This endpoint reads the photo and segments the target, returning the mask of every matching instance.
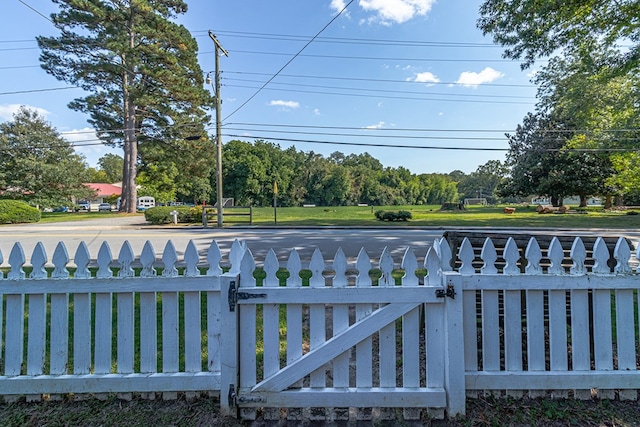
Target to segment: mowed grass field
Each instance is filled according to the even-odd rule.
[[[462,210],[441,210],[441,205],[424,205],[422,206],[379,206],[295,207],[277,208],[274,215],[274,207],[253,208],[253,226],[372,226],[456,227],[525,227],[576,228],[635,228],[640,226],[640,211],[632,209],[623,209],[605,210],[601,208],[590,208],[578,214],[574,207],[566,214],[539,214],[535,205],[515,206],[515,212],[510,214],[503,213],[506,205],[494,206],[470,206]],[[374,214],[376,210],[395,211],[411,211],[412,219],[408,221],[391,222],[377,220]],[[248,217],[242,216],[225,215],[225,225],[248,224]],[[230,213],[248,211],[239,209],[224,211]]]

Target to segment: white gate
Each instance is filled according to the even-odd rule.
[[[451,372],[449,366],[463,366],[461,299],[456,300],[454,289],[444,290],[436,249],[430,250],[423,267],[429,271],[422,286],[415,273],[419,267],[413,250],[407,249],[401,265],[404,275],[397,286],[392,275],[394,264],[389,252],[384,251],[379,262],[380,277],[377,284],[371,279],[372,264],[365,251],[361,250],[353,270],[340,249],[331,265],[328,269],[319,250],[315,251],[307,270],[311,274],[305,287],[300,276],[302,266],[297,251],[292,251],[286,264],[289,277],[281,280],[278,276],[280,265],[274,252],[270,251],[264,262],[265,277],[262,286],[257,286],[253,274],[256,264],[249,250],[241,262],[239,287],[234,292],[239,310],[239,386],[235,398],[245,420],[257,416],[254,408],[311,408],[310,418],[348,418],[350,408],[359,408],[357,418],[371,418],[371,408],[380,408],[382,416],[394,408],[404,408],[404,418],[418,418],[422,407],[441,412],[447,407],[450,415],[464,411],[464,371]],[[298,419],[301,410],[289,410],[289,418]],[[270,409],[274,417],[280,417],[278,409]],[[459,396],[450,396],[448,390],[456,390]],[[324,408],[333,408],[328,416]],[[263,416],[270,417],[268,409]]]

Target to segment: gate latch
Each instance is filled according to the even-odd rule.
[[[266,298],[268,294],[264,293],[257,293],[239,292],[236,288],[236,282],[231,280],[229,287],[228,300],[229,306],[229,310],[234,313],[235,308],[239,300],[244,300],[254,298]]]
[[[450,297],[448,298],[455,299],[455,298],[456,293],[453,284],[449,283],[450,284],[447,284],[446,290],[442,289],[438,289],[434,292],[436,292],[436,297],[441,298]]]
[[[233,407],[237,406],[237,395],[235,391],[235,387],[232,383],[229,387],[228,396],[228,406]]]

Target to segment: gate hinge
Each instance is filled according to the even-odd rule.
[[[237,304],[239,300],[244,300],[254,298],[265,298],[267,297],[266,293],[258,293],[238,292],[236,288],[236,282],[231,280],[229,287],[228,299],[229,307],[230,312],[234,312]]]
[[[448,298],[455,299],[455,298],[456,293],[453,284],[449,283],[450,284],[447,284],[446,290],[442,289],[437,289],[436,292],[436,297],[441,298],[450,297]]]
[[[235,387],[232,383],[229,387],[228,398],[228,406],[233,407],[237,406],[237,395],[235,391]]]

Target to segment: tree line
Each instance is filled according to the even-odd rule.
[[[305,204],[329,206],[367,204],[372,206],[442,204],[480,195],[492,201],[497,187],[506,173],[504,165],[498,161],[490,161],[469,175],[459,170],[447,174],[437,173],[415,174],[403,167],[385,167],[380,161],[369,154],[346,154],[335,152],[326,157],[313,151],[305,152],[292,147],[283,149],[278,145],[265,140],[247,141],[233,140],[223,145],[223,197],[234,198],[237,205],[269,206],[273,203],[274,187],[278,187],[277,200],[278,206],[299,206]],[[2,197],[24,200],[35,206],[44,207],[65,206],[77,199],[92,198],[91,191],[82,183],[97,182],[113,183],[122,181],[124,158],[115,154],[107,154],[99,159],[97,168],[89,167],[82,156],[75,153],[72,144],[60,136],[56,129],[35,111],[21,108],[10,122],[0,123],[0,190]],[[168,156],[165,150],[160,162],[139,162],[138,187],[141,194],[155,197],[158,202],[182,201],[188,203],[210,202],[216,199],[212,162],[201,162],[188,168],[182,163],[194,156]],[[198,173],[191,172],[198,167]]]

